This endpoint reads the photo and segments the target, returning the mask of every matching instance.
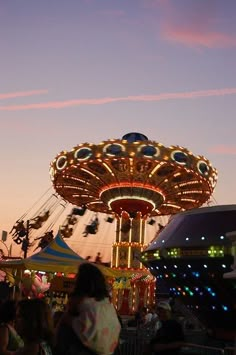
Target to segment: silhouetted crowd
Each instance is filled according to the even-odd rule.
[[[36,298],[32,299],[23,299],[19,301],[8,300],[1,304],[0,309],[0,355],[120,355],[119,342],[122,322],[110,299],[106,282],[103,274],[95,264],[85,262],[80,265],[77,275],[74,290],[69,296],[65,311],[57,310],[54,303],[50,305],[43,299]],[[151,325],[155,331],[155,335],[144,351],[144,354],[161,354],[165,355],[178,354],[184,340],[182,328],[178,322],[172,318],[171,308],[168,302],[160,302],[155,309],[148,310],[144,307],[135,315],[134,324],[137,328],[149,326]]]
[[[0,308],[0,355],[99,355],[110,355],[115,353],[117,349],[121,326],[115,309],[110,300],[104,276],[96,266],[90,263],[82,263],[79,268],[73,293],[69,297],[66,310],[63,312],[56,311],[42,299],[24,299],[17,302],[13,300],[4,301]]]

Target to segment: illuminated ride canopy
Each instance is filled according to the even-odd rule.
[[[209,200],[217,181],[217,172],[206,158],[199,156],[195,156],[187,149],[177,146],[166,147],[159,143],[148,140],[146,136],[138,133],[130,133],[119,139],[107,140],[96,145],[88,143],[80,144],[69,151],[63,151],[51,162],[50,174],[56,192],[66,200],[77,206],[85,205],[88,209],[96,212],[113,213],[120,217],[124,210],[132,217],[138,212],[142,217],[164,215],[170,215],[193,208],[199,207]]]
[[[153,223],[153,217],[173,214],[200,206],[209,200],[217,181],[217,172],[206,158],[199,156],[195,156],[188,150],[179,146],[165,147],[161,144],[150,140],[141,133],[129,133],[121,139],[107,140],[96,145],[88,143],[80,144],[69,151],[64,151],[57,155],[51,164],[50,173],[55,190],[64,199],[77,206],[84,206],[92,211],[115,215],[117,223],[115,242],[112,247],[111,267],[126,269],[139,270],[145,268],[140,260],[140,255],[147,246],[146,241],[146,220],[150,217],[149,224]],[[142,306],[152,306],[155,301],[155,281],[151,279],[144,282],[125,283],[124,290],[113,289],[113,302],[121,314],[130,314]]]
[[[230,205],[226,206],[218,206],[196,209],[178,214],[172,218],[166,227],[144,252],[141,257],[144,264],[157,278],[158,289],[157,290],[157,296],[164,293],[169,297],[178,298],[192,311],[197,314],[208,329],[212,329],[212,335],[218,337],[223,337],[226,332],[228,337],[231,331],[236,331],[236,310],[235,306],[236,294],[236,279],[226,279],[224,275],[232,271],[232,266],[234,262],[234,254],[232,241],[227,236],[228,232],[236,231],[236,205]]]

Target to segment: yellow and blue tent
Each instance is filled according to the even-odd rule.
[[[55,272],[66,272],[75,273],[78,271],[78,267],[80,263],[86,261],[76,253],[68,246],[59,233],[57,235],[48,246],[39,252],[24,260],[24,264],[27,269],[31,270],[35,270]]]
[[[79,265],[86,261],[76,253],[68,246],[59,233],[58,233],[52,241],[47,247],[35,254],[27,258],[18,260],[12,260],[0,262],[0,269],[25,269],[42,271],[49,272],[77,273]],[[149,270],[120,270],[107,267],[102,265],[96,264],[96,265],[106,277],[130,277],[135,274],[150,275]]]
[[[5,269],[24,269],[44,271],[51,272],[66,272],[75,273],[78,271],[78,267],[80,263],[86,261],[76,253],[68,246],[59,233],[58,233],[52,241],[47,247],[35,254],[27,258],[23,259],[3,261],[0,262],[0,268]]]

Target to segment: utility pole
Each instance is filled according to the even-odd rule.
[[[24,239],[23,240],[22,248],[24,252],[24,259],[27,258],[27,254],[29,245],[29,225],[30,221],[28,219],[26,222],[26,234]]]

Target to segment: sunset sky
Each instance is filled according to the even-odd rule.
[[[217,0],[42,0],[0,1],[0,45],[1,55],[0,78],[0,151],[1,162],[0,191],[0,229],[9,231],[16,220],[24,214],[51,185],[49,177],[49,164],[58,153],[84,142],[98,143],[109,138],[120,138],[128,132],[137,131],[164,145],[180,145],[189,149],[195,154],[206,156],[218,170],[219,178],[214,195],[214,204],[236,204],[236,116],[236,2]]]

